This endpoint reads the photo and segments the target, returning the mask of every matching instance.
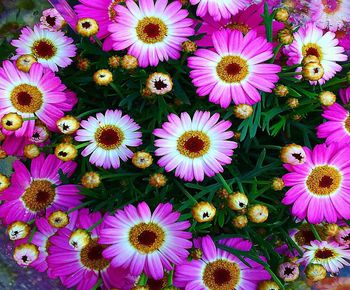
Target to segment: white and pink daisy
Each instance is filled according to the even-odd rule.
[[[342,147],[337,143],[333,143],[328,146],[326,144],[316,145],[314,150],[304,147],[306,155],[306,160],[303,164],[297,165],[284,164],[284,167],[290,172],[283,176],[284,185],[292,187],[286,193],[282,201],[285,205],[292,205],[292,214],[301,220],[306,219],[311,223],[316,224],[325,221],[329,223],[334,223],[339,219],[350,219],[350,213],[348,209],[350,205],[350,194],[348,190],[350,183],[350,161],[348,158],[350,151],[349,147]]]
[[[242,262],[239,258],[228,252],[217,248],[210,236],[205,237],[194,240],[194,247],[202,250],[203,254],[201,259],[195,260],[187,261],[175,267],[174,285],[182,289],[218,289],[229,290],[233,289],[240,290],[253,290],[257,289],[259,282],[270,278],[268,272],[259,264],[247,258],[244,259],[251,267]],[[220,240],[219,243],[231,248],[249,252],[252,247],[252,242],[239,238]]]
[[[249,5],[250,1],[246,0],[190,0],[191,5],[196,5],[198,4],[196,13],[198,17],[203,17],[208,14],[213,17],[215,21],[220,21],[222,18],[227,19],[236,14],[241,10],[245,9]]]
[[[314,85],[318,83],[322,85],[327,81],[335,76],[336,73],[342,70],[342,67],[337,62],[345,61],[349,58],[344,54],[344,48],[338,45],[339,43],[334,33],[329,31],[325,33],[313,23],[309,23],[300,28],[297,32],[294,33],[294,40],[292,44],[284,48],[284,53],[288,56],[287,64],[292,65],[301,64],[303,58],[309,55],[314,55],[320,60],[320,64],[323,66],[324,74],[322,78],[317,82],[309,82]]]
[[[180,2],[175,1],[169,4],[167,0],[157,0],[154,4],[154,0],[140,0],[138,5],[133,1],[126,1],[126,7],[118,4],[115,8],[117,15],[115,19],[116,23],[111,24],[109,27],[113,43],[113,50],[120,50],[128,49],[128,54],[132,55],[137,58],[141,67],[153,66],[157,66],[160,61],[166,61],[170,59],[180,59],[181,44],[194,34],[194,30],[192,27],[193,21],[188,17],[188,11],[181,8],[182,6]]]
[[[311,20],[316,23],[317,26],[322,29],[328,29],[334,32],[338,30],[343,28],[350,20],[350,2],[347,0],[311,0],[309,4],[311,16]]]
[[[25,120],[21,128],[14,132],[3,129],[3,133],[7,135],[14,134],[17,136],[22,136],[33,137],[35,123],[34,116],[39,119],[53,131],[57,131],[56,121],[63,117],[65,111],[70,111],[73,107],[75,103],[72,99],[76,99],[75,94],[68,91],[59,78],[50,70],[45,68],[40,63],[34,63],[31,67],[28,73],[23,72],[17,69],[16,65],[10,61],[4,61],[0,70],[0,118],[4,115],[11,112],[19,114],[24,118],[28,118],[32,120]]]
[[[107,217],[105,221],[105,228],[101,231],[99,243],[112,245],[103,251],[104,258],[112,259],[110,264],[115,267],[120,267],[127,268],[131,275],[137,276],[144,272],[148,276],[157,280],[162,278],[165,270],[169,271],[173,269],[173,264],[177,265],[183,263],[186,259],[188,255],[188,250],[193,245],[190,240],[192,235],[187,230],[191,224],[187,221],[178,221],[180,214],[179,212],[174,212],[171,203],[159,204],[152,214],[146,202],[141,202],[136,208],[132,205],[128,205],[122,210],[118,210],[114,216]]]
[[[311,241],[310,246],[304,246],[305,250],[303,257],[299,261],[306,264],[321,264],[328,272],[337,274],[344,266],[350,266],[350,251],[347,246],[340,245],[335,242],[319,241]]]
[[[70,177],[75,171],[77,164],[72,161],[64,162],[60,160],[54,155],[49,155],[45,158],[44,153],[31,161],[30,172],[21,161],[17,160],[12,164],[14,172],[11,176],[11,186],[3,191],[0,198],[3,202],[0,206],[0,217],[6,225],[16,221],[28,221],[44,213],[48,210],[62,209],[63,210],[76,206],[80,203],[84,196],[79,194],[79,190],[78,186],[71,184],[62,184],[59,174],[59,170],[62,170],[62,173]]]
[[[55,276],[60,278],[64,286],[68,288],[76,286],[78,290],[82,290],[93,289],[100,277],[102,280],[101,288],[106,289],[110,289],[114,288],[126,290],[131,288],[134,282],[134,278],[125,269],[113,267],[109,261],[103,257],[102,252],[108,246],[99,244],[98,239],[101,232],[104,228],[105,224],[101,223],[90,232],[90,238],[86,246],[82,248],[75,248],[70,245],[69,241],[72,234],[72,230],[65,228],[59,230],[56,235],[51,237],[48,249],[49,254],[47,258],[49,269]],[[76,228],[86,230],[95,225],[103,216],[98,212],[90,214],[88,209],[83,209],[79,211],[79,216],[77,221]]]
[[[64,68],[68,66],[72,63],[72,59],[76,54],[76,47],[73,43],[73,39],[67,36],[61,31],[51,31],[42,28],[38,25],[34,25],[33,31],[30,27],[24,27],[21,31],[19,38],[20,39],[12,40],[11,44],[16,48],[16,54],[15,59],[22,55],[29,54],[33,55],[44,67],[49,68],[53,71],[58,71],[59,67]]]
[[[49,8],[49,9],[44,10],[40,19],[41,27],[42,28],[47,29],[51,31],[57,31],[62,29],[62,28],[66,23],[65,19],[63,18],[57,10],[53,8]]]
[[[102,113],[98,113],[95,118],[91,116],[86,120],[80,122],[81,128],[76,133],[75,141],[84,142],[88,141],[90,143],[81,153],[83,157],[90,155],[89,161],[97,166],[107,169],[112,167],[116,169],[120,167],[120,159],[125,162],[129,159],[133,157],[133,152],[127,147],[136,147],[142,144],[140,126],[128,115],[122,115],[122,111],[118,110],[107,110],[104,115]]]
[[[223,172],[223,166],[232,163],[233,149],[237,148],[237,142],[228,140],[234,136],[233,132],[228,130],[231,126],[231,122],[223,120],[219,121],[220,115],[217,113],[211,116],[210,112],[196,111],[192,119],[187,112],[183,112],[180,117],[174,114],[168,115],[168,122],[163,123],[162,128],[155,129],[153,133],[158,139],[154,140],[156,145],[155,156],[161,156],[158,162],[159,166],[164,167],[168,173],[176,168],[175,175],[186,181],[191,181],[194,179],[198,181],[203,181],[205,175],[211,177],[220,172]]]
[[[212,39],[214,47],[214,51],[207,49],[200,49],[196,51],[195,56],[188,58],[188,65],[191,69],[190,76],[194,85],[198,88],[197,92],[199,96],[209,95],[209,101],[219,105],[225,109],[229,106],[232,100],[236,104],[247,104],[251,105],[260,101],[261,97],[258,89],[267,92],[271,92],[279,78],[277,74],[281,71],[281,67],[274,64],[263,63],[273,57],[273,46],[265,38],[257,37],[257,32],[252,30],[244,36],[240,31],[227,29],[224,29],[213,34]]]
[[[317,132],[317,138],[326,138],[326,143],[329,144],[333,142],[346,143],[350,143],[350,116],[349,111],[339,104],[336,103],[331,106],[322,108],[324,109],[322,116],[328,121],[323,123],[316,128]]]

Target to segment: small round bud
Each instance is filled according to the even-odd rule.
[[[36,58],[32,55],[30,54],[26,54],[18,57],[16,61],[16,67],[21,71],[25,72],[29,72],[30,69],[33,63],[37,62]]]
[[[3,159],[7,157],[8,156],[6,151],[1,147],[3,146],[0,146],[0,159]]]
[[[76,64],[78,69],[82,71],[86,71],[88,70],[90,66],[90,62],[89,59],[85,58],[83,58],[79,57],[78,59],[77,57],[77,62]]]
[[[287,96],[289,92],[288,88],[284,85],[280,84],[277,84],[274,89],[274,92],[276,96],[283,97]]]
[[[338,232],[335,236],[335,240],[341,245],[349,246],[350,244],[350,228],[343,228],[338,231]]]
[[[75,117],[71,116],[68,115],[63,117],[58,120],[57,120],[56,124],[58,129],[61,133],[71,135],[69,134],[74,134],[79,128],[80,127],[80,123]]]
[[[239,215],[235,217],[232,220],[232,225],[236,228],[241,229],[247,226],[248,222],[248,219],[246,215]]]
[[[280,157],[282,162],[290,164],[295,165],[303,164],[305,162],[306,156],[305,152],[302,146],[292,143],[294,144],[289,144],[285,146],[282,148]]]
[[[10,183],[10,179],[6,176],[0,173],[0,193],[4,190],[8,188],[11,184]]]
[[[16,113],[6,113],[1,119],[1,124],[3,128],[9,131],[15,131],[21,128],[23,124],[23,120],[22,116]]]
[[[233,210],[238,211],[246,208],[248,204],[248,198],[244,193],[238,192],[236,192],[230,195],[229,196],[227,200],[229,208]]]
[[[153,161],[153,159],[150,153],[140,151],[135,153],[132,158],[132,162],[134,166],[141,169],[145,169],[152,165]]]
[[[82,250],[84,247],[88,245],[91,239],[89,234],[86,230],[82,229],[78,229],[71,233],[69,240],[69,245],[74,248],[78,250]]]
[[[38,144],[42,143],[48,140],[50,136],[50,133],[46,126],[41,124],[36,124],[34,128],[33,134],[31,138],[30,139],[31,142]]]
[[[215,216],[216,212],[216,209],[213,204],[210,203],[205,201],[201,201],[192,207],[192,214],[194,219],[199,223],[208,222],[212,221]]]
[[[99,30],[99,28],[98,24],[95,19],[89,18],[83,18],[78,20],[76,27],[77,32],[84,37],[91,37],[97,34]]]
[[[78,152],[74,145],[69,143],[61,143],[57,145],[54,152],[57,158],[58,158],[63,161],[69,161],[75,159],[78,154]]]
[[[131,55],[124,55],[121,60],[121,65],[123,69],[130,70],[136,69],[138,66],[138,59],[135,57]]]
[[[299,100],[295,98],[288,98],[286,102],[289,108],[290,107],[292,109],[297,108],[299,105]]]
[[[245,104],[239,104],[234,107],[233,112],[235,117],[243,120],[249,118],[253,113],[253,107],[249,105]]]
[[[299,121],[303,118],[302,115],[298,114],[295,114],[291,116],[291,119],[295,121]]]
[[[30,159],[32,159],[38,157],[40,155],[40,151],[38,146],[35,144],[29,144],[24,147],[24,151],[23,151],[24,156]]]
[[[303,58],[301,63],[303,66],[309,63],[318,63],[319,65],[320,61],[319,58],[316,56],[311,54],[309,55],[308,55]]]
[[[99,174],[96,172],[86,172],[83,176],[81,180],[83,186],[90,189],[98,187],[101,183],[101,179]]]
[[[225,188],[222,188],[220,189],[216,192],[216,194],[220,199],[227,199],[229,197],[229,193],[228,192]]]
[[[279,43],[281,43],[283,45],[288,45],[294,42],[294,37],[291,31],[287,28],[284,29],[280,30],[277,35]]]
[[[191,252],[190,257],[195,260],[198,260],[202,258],[203,254],[202,250],[200,248],[196,248],[192,251]]]
[[[138,285],[133,287],[132,286],[131,290],[149,290],[151,289],[147,286],[140,286]]]
[[[323,76],[324,74],[324,70],[323,66],[319,63],[308,63],[302,67],[302,74],[305,79],[311,81],[316,81],[320,80]]]
[[[279,8],[277,9],[276,9],[275,13],[275,17],[273,18],[279,22],[286,22],[288,20],[289,16],[288,10],[284,8]]]
[[[167,74],[156,72],[157,73],[152,73],[148,78],[146,82],[147,87],[151,93],[158,95],[163,95],[171,91],[173,87],[173,82],[171,77]]]
[[[107,69],[101,69],[97,71],[96,71],[93,76],[93,79],[96,84],[100,86],[106,86],[110,84],[113,80],[113,74]]]
[[[320,281],[324,279],[326,277],[327,273],[326,269],[321,265],[319,264],[309,264],[305,269],[305,274],[307,278],[314,282]]]
[[[278,273],[279,277],[283,279],[286,282],[291,282],[296,280],[299,276],[299,268],[296,264],[288,262],[287,262],[280,264],[278,267]]]
[[[241,133],[239,132],[234,132],[234,136],[233,137],[235,141],[240,141]]]
[[[29,235],[30,231],[30,227],[28,224],[21,221],[16,221],[8,226],[6,231],[9,238],[9,239],[13,241],[18,240],[25,238]]]
[[[333,105],[336,101],[336,95],[332,92],[328,91],[324,91],[319,94],[319,98],[321,105],[325,106],[329,106]]]
[[[280,288],[276,282],[272,281],[269,281],[268,280],[260,282],[257,290],[280,290]]]
[[[51,226],[55,228],[62,228],[66,227],[69,223],[69,218],[68,214],[60,210],[59,210],[52,212],[48,218],[48,221]]]
[[[285,186],[284,182],[282,178],[281,178],[276,177],[272,179],[272,184],[271,186],[273,190],[277,191],[281,191],[284,187]]]
[[[183,51],[187,53],[194,53],[197,49],[197,44],[194,42],[190,40],[183,42],[182,47]]]
[[[108,62],[108,63],[111,68],[118,68],[120,65],[121,59],[120,57],[115,55],[116,56],[113,56],[109,57]]]
[[[21,266],[27,266],[29,265],[37,259],[39,255],[39,251],[36,245],[32,244],[20,244],[19,246],[15,247],[13,257],[16,262]]]
[[[167,179],[163,174],[159,173],[154,173],[156,174],[151,175],[149,180],[149,184],[154,187],[159,188],[160,188],[166,185]]]
[[[262,223],[266,221],[268,217],[269,213],[268,208],[264,205],[258,204],[250,207],[247,214],[250,221],[256,223]]]

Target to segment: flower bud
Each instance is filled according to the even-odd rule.
[[[76,27],[77,32],[84,37],[89,37],[93,36],[97,34],[99,30],[99,26],[95,19],[89,18],[83,18],[78,20]]]
[[[250,221],[256,223],[262,223],[266,221],[268,217],[269,213],[268,208],[264,205],[258,204],[250,207],[247,214]]]
[[[4,190],[8,188],[10,185],[10,179],[6,176],[0,173],[0,193]]]
[[[34,144],[29,144],[24,147],[24,151],[23,151],[24,156],[30,159],[32,159],[38,157],[40,155],[40,151],[38,146]]]
[[[61,133],[71,135],[69,134],[74,134],[79,128],[80,127],[80,123],[75,117],[71,116],[68,115],[63,117],[58,120],[57,120],[56,124],[58,129]]]
[[[101,69],[97,71],[96,71],[93,76],[93,79],[96,84],[100,86],[106,86],[110,84],[113,80],[113,74],[107,69]]]
[[[85,58],[78,57],[77,59],[77,63],[76,64],[78,69],[82,71],[86,71],[88,70],[90,66],[90,62],[89,59]]]
[[[279,8],[277,9],[276,9],[274,18],[279,22],[286,22],[288,20],[289,16],[288,10],[284,8]]]
[[[280,157],[282,162],[290,164],[295,165],[303,164],[305,162],[306,156],[305,152],[302,146],[295,144],[288,144],[282,148]]]
[[[273,178],[271,187],[272,187],[273,190],[278,191],[279,191],[283,189],[285,185],[282,178],[274,177],[276,178]]]
[[[248,204],[248,198],[244,193],[238,192],[236,192],[230,195],[229,196],[227,200],[229,208],[233,210],[238,211],[246,208]]]
[[[324,91],[319,94],[319,98],[321,105],[325,106],[329,106],[333,105],[336,101],[336,95],[332,92],[328,91]]]
[[[215,216],[216,212],[216,209],[213,204],[210,203],[205,201],[201,201],[192,207],[192,214],[194,219],[199,223],[208,222],[212,221]]]
[[[21,244],[15,248],[13,256],[14,260],[21,266],[27,266],[29,265],[37,259],[39,255],[39,252],[37,246],[33,244]]]
[[[69,245],[74,248],[78,250],[82,250],[84,247],[88,245],[91,239],[89,234],[86,230],[82,229],[78,229],[71,233],[69,240]]]
[[[280,264],[278,267],[278,273],[279,277],[283,279],[286,282],[291,282],[296,280],[299,276],[299,268],[296,264],[288,262],[287,262]]]
[[[220,199],[227,199],[229,197],[229,193],[228,192],[225,188],[222,188],[220,189],[216,192],[216,194]]]
[[[159,188],[165,186],[167,179],[163,174],[159,173],[154,173],[156,174],[151,175],[149,180],[149,184],[154,187]]]
[[[286,104],[287,102],[288,107],[291,107],[289,108],[294,109],[298,107],[299,105],[299,100],[295,98],[288,98]]]
[[[344,245],[349,246],[350,244],[350,228],[344,228],[340,230],[339,230],[337,234],[335,235],[335,239],[340,245]]]
[[[272,281],[265,280],[265,281],[260,282],[257,290],[280,290],[280,288],[276,282]]]
[[[58,158],[63,161],[70,161],[77,157],[78,152],[74,145],[69,143],[61,143],[57,145],[54,152],[57,158]]]
[[[314,282],[320,281],[324,279],[326,277],[327,273],[326,269],[321,265],[319,264],[309,264],[305,269],[305,274],[307,278]]]
[[[121,60],[121,65],[123,69],[130,70],[136,69],[138,66],[138,59],[135,57],[131,55],[124,55]]]
[[[19,56],[16,61],[16,67],[21,71],[25,72],[29,72],[30,69],[33,63],[37,62],[36,58],[33,55],[29,54],[25,54],[20,56]]]
[[[253,107],[249,105],[245,104],[242,104],[234,106],[233,112],[235,117],[243,120],[249,118],[253,113]]]
[[[21,128],[23,124],[23,120],[22,116],[16,113],[6,113],[1,119],[1,124],[3,128],[9,131],[15,131]]]
[[[202,250],[198,248],[196,248],[192,251],[191,252],[190,257],[195,260],[198,260],[202,258],[203,254]]]
[[[283,97],[287,96],[289,92],[288,88],[284,85],[280,84],[277,84],[274,89],[274,92],[276,96]]]
[[[187,53],[194,53],[197,49],[197,44],[194,42],[190,40],[183,42],[182,45],[182,50]]]
[[[281,43],[283,45],[288,45],[292,43],[293,43],[294,39],[293,33],[287,28],[280,30],[277,35],[279,43]]]
[[[319,63],[315,63],[312,62],[308,63],[302,67],[302,74],[305,79],[311,81],[316,81],[320,80],[323,76],[324,74],[324,70],[323,66]]]
[[[239,215],[235,217],[232,220],[232,225],[236,228],[241,229],[247,226],[248,222],[248,219],[246,215]]]
[[[111,68],[118,68],[120,65],[121,59],[120,57],[115,55],[116,56],[113,56],[109,57],[108,62],[108,63]]]
[[[303,66],[309,63],[318,63],[319,65],[320,61],[319,58],[316,56],[311,54],[309,55],[308,55],[303,58],[301,63]]]
[[[148,78],[146,82],[147,87],[151,93],[158,95],[163,95],[171,91],[173,87],[173,82],[171,77],[167,74],[156,72],[157,73],[152,73]]]
[[[328,237],[333,237],[337,235],[340,229],[340,227],[336,224],[325,224],[323,230],[324,234]]]
[[[82,184],[85,188],[90,188],[90,189],[98,187],[101,183],[101,179],[99,174],[96,172],[86,172],[83,176],[81,180]]]
[[[29,235],[30,231],[30,227],[28,224],[21,221],[16,221],[8,226],[6,231],[9,238],[9,239],[13,241],[18,240],[25,238]]]
[[[68,214],[60,210],[55,210],[57,211],[52,212],[48,218],[48,221],[51,226],[55,228],[62,228],[66,227],[69,223],[69,218]]]
[[[141,169],[145,169],[152,165],[153,161],[153,159],[150,153],[139,151],[134,154],[132,158],[132,162],[134,166]]]

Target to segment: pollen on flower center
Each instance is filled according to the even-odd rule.
[[[125,1],[123,0],[112,0],[111,3],[108,8],[108,15],[110,20],[113,21],[114,21],[117,15],[117,12],[115,11],[115,7],[119,4]]]
[[[321,248],[323,249],[318,249],[315,254],[315,257],[319,259],[326,259],[333,258],[335,255],[334,251],[330,250],[332,249],[325,248]]]
[[[88,245],[87,245],[81,250],[80,255],[80,259],[82,264],[86,267],[93,270],[100,271],[108,267],[109,265],[109,261],[103,257],[102,253],[105,248],[107,248],[107,245],[104,245],[98,244],[96,240],[91,240]]]
[[[31,183],[24,193],[21,198],[26,208],[33,212],[38,212],[44,210],[50,206],[55,199],[56,193],[52,183],[46,180],[35,180],[31,182]]]
[[[222,290],[230,290],[235,289],[239,281],[240,277],[240,271],[239,266],[235,263],[230,261],[224,260],[217,260],[207,264],[204,270],[203,277],[204,284],[211,290],[221,289]]]
[[[229,28],[231,30],[237,30],[241,32],[245,35],[246,34],[250,31],[250,27],[247,25],[243,23],[233,23],[231,22],[227,24],[223,27],[225,28]]]
[[[245,79],[248,74],[248,66],[247,61],[242,58],[239,56],[224,56],[218,64],[216,68],[217,73],[220,78],[225,82],[230,83],[234,83],[239,82]]]
[[[48,24],[52,27],[55,26],[56,22],[56,17],[51,17],[49,14],[45,19]]]
[[[152,44],[160,42],[166,37],[168,30],[168,29],[164,22],[160,19],[156,17],[146,17],[139,21],[139,22],[136,28],[136,32],[139,39],[145,43],[150,44]]]
[[[313,55],[317,57],[320,60],[322,60],[322,55],[323,57],[322,51],[319,45],[318,45],[314,43],[310,43],[305,45],[302,47],[302,53],[303,57],[310,56],[308,55]]]
[[[129,235],[129,240],[132,245],[140,252],[146,254],[151,253],[155,251],[160,249],[164,242],[165,238],[165,234],[162,228],[160,228],[157,224],[153,223],[140,223],[131,228]]]
[[[50,59],[54,56],[55,56],[57,49],[51,40],[47,39],[41,39],[34,42],[32,48],[32,53],[35,57],[39,58]]]
[[[13,106],[19,111],[23,113],[34,113],[40,109],[43,103],[43,98],[42,94],[37,87],[30,85],[26,84],[23,84],[16,86],[12,91],[10,95],[10,99]]]
[[[342,180],[342,176],[336,168],[326,165],[318,166],[313,169],[309,175],[307,179],[306,184],[308,188],[313,194],[320,195],[329,195],[333,193],[338,189],[340,185]]]
[[[95,134],[95,139],[98,144],[98,146],[106,150],[112,150],[120,146],[122,143],[124,139],[124,135],[122,131],[117,127],[113,125],[106,125],[97,129],[96,133]]]
[[[177,149],[181,154],[190,158],[197,158],[202,156],[207,153],[210,147],[210,140],[207,134],[204,133],[200,131],[186,131],[182,136],[181,135],[177,141]]]
[[[349,135],[350,133],[350,114],[348,114],[348,115],[344,122],[344,126],[346,130],[348,133]]]

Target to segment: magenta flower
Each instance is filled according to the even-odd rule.
[[[0,118],[5,114],[11,112],[15,112],[25,118],[29,118],[38,117],[51,131],[57,131],[56,121],[64,116],[64,112],[71,110],[76,102],[75,94],[67,90],[60,80],[51,70],[43,68],[39,63],[34,63],[31,67],[28,73],[22,72],[10,61],[4,61],[2,67],[0,67]],[[22,127],[14,132],[2,129],[4,134],[14,134],[19,137],[22,136],[32,137],[34,132],[35,120],[25,120]]]
[[[3,191],[0,198],[3,202],[0,206],[0,216],[6,225],[16,221],[28,221],[42,214],[47,210],[52,209],[60,209],[65,210],[71,207],[77,206],[83,198],[79,193],[79,189],[76,185],[70,184],[66,184],[62,185],[60,180],[59,171],[61,169],[63,173],[69,177],[75,171],[77,164],[71,161],[67,162],[60,161],[55,155],[49,155],[45,158],[44,153],[38,157],[33,159],[31,162],[30,172],[22,162],[17,160],[13,164],[14,173],[11,176],[11,186]]]
[[[169,4],[167,0],[157,0],[154,4],[154,0],[140,0],[138,5],[133,1],[126,1],[126,7],[118,5],[114,8],[117,14],[116,19],[116,23],[109,25],[109,30],[112,34],[113,46],[113,50],[121,50],[128,49],[128,53],[136,57],[141,67],[153,66],[157,66],[160,61],[166,61],[170,59],[180,59],[181,44],[194,34],[194,30],[192,27],[193,21],[187,17],[189,12],[181,7],[181,3],[175,1]]]
[[[206,49],[200,49],[196,51],[195,56],[188,58],[188,65],[191,69],[190,76],[194,85],[198,88],[197,92],[199,96],[209,95],[209,101],[219,105],[225,109],[229,106],[232,100],[236,104],[247,104],[251,105],[260,101],[261,97],[259,91],[271,92],[279,78],[277,74],[281,69],[279,65],[262,63],[273,57],[273,50],[272,44],[267,42],[266,38],[257,37],[257,31],[249,31],[244,37],[241,31],[226,29],[213,33],[212,38],[214,47],[214,51]]]
[[[92,289],[100,277],[102,278],[102,287],[109,289],[113,288],[124,289],[130,289],[136,279],[129,275],[128,271],[121,268],[116,268],[111,265],[109,261],[101,255],[106,246],[99,244],[98,239],[101,232],[104,228],[104,222],[94,228],[90,233],[91,238],[88,244],[81,249],[74,248],[69,242],[73,230],[65,228],[59,230],[56,235],[50,237],[49,255],[47,259],[50,271],[60,278],[64,286],[68,288],[76,286],[78,290]],[[79,216],[77,221],[76,228],[84,229],[86,230],[92,226],[102,218],[99,212],[89,214],[89,209],[83,209],[79,211]]]
[[[131,274],[136,276],[141,274],[144,271],[146,275],[157,280],[162,278],[164,274],[164,270],[170,270],[173,268],[171,263],[177,265],[182,263],[188,256],[188,249],[192,247],[191,238],[191,233],[186,231],[190,227],[190,223],[186,221],[179,222],[180,212],[174,212],[171,203],[159,204],[152,214],[147,204],[143,202],[136,207],[132,205],[128,205],[122,210],[118,210],[114,216],[107,217],[105,221],[106,226],[101,232],[99,243],[112,245],[103,252],[104,257],[111,259],[111,266],[127,268]]]
[[[155,145],[157,148],[155,152],[155,156],[161,156],[158,162],[159,166],[164,167],[168,173],[176,168],[175,175],[187,181],[191,181],[194,179],[198,181],[203,181],[205,175],[211,177],[220,172],[223,172],[223,166],[232,163],[233,149],[237,148],[237,142],[227,140],[233,137],[234,133],[228,130],[231,126],[231,122],[223,120],[219,121],[220,115],[217,113],[211,116],[210,112],[196,111],[192,119],[187,112],[183,112],[180,117],[174,114],[168,115],[168,122],[163,123],[162,128],[155,129],[153,134],[160,138],[155,140]]]
[[[209,235],[194,241],[194,247],[202,250],[203,254],[202,259],[188,261],[176,266],[175,270],[174,285],[182,289],[226,289],[249,290],[255,290],[260,282],[270,278],[268,272],[259,264],[249,259],[245,259],[251,266],[250,268],[234,255],[226,251],[217,248]],[[219,243],[241,251],[250,251],[252,246],[252,242],[239,238],[220,240]]]
[[[306,147],[304,149],[306,156],[306,160],[303,164],[297,165],[284,164],[284,166],[290,173],[284,174],[283,179],[285,185],[290,187],[282,201],[285,205],[292,205],[292,214],[301,220],[305,218],[311,223],[317,224],[326,221],[329,223],[334,223],[339,219],[350,219],[350,213],[348,209],[350,205],[350,194],[348,190],[350,183],[350,161],[348,158],[350,152],[348,147],[343,147],[337,143],[333,143],[328,146],[325,144],[318,145],[312,150]]]

